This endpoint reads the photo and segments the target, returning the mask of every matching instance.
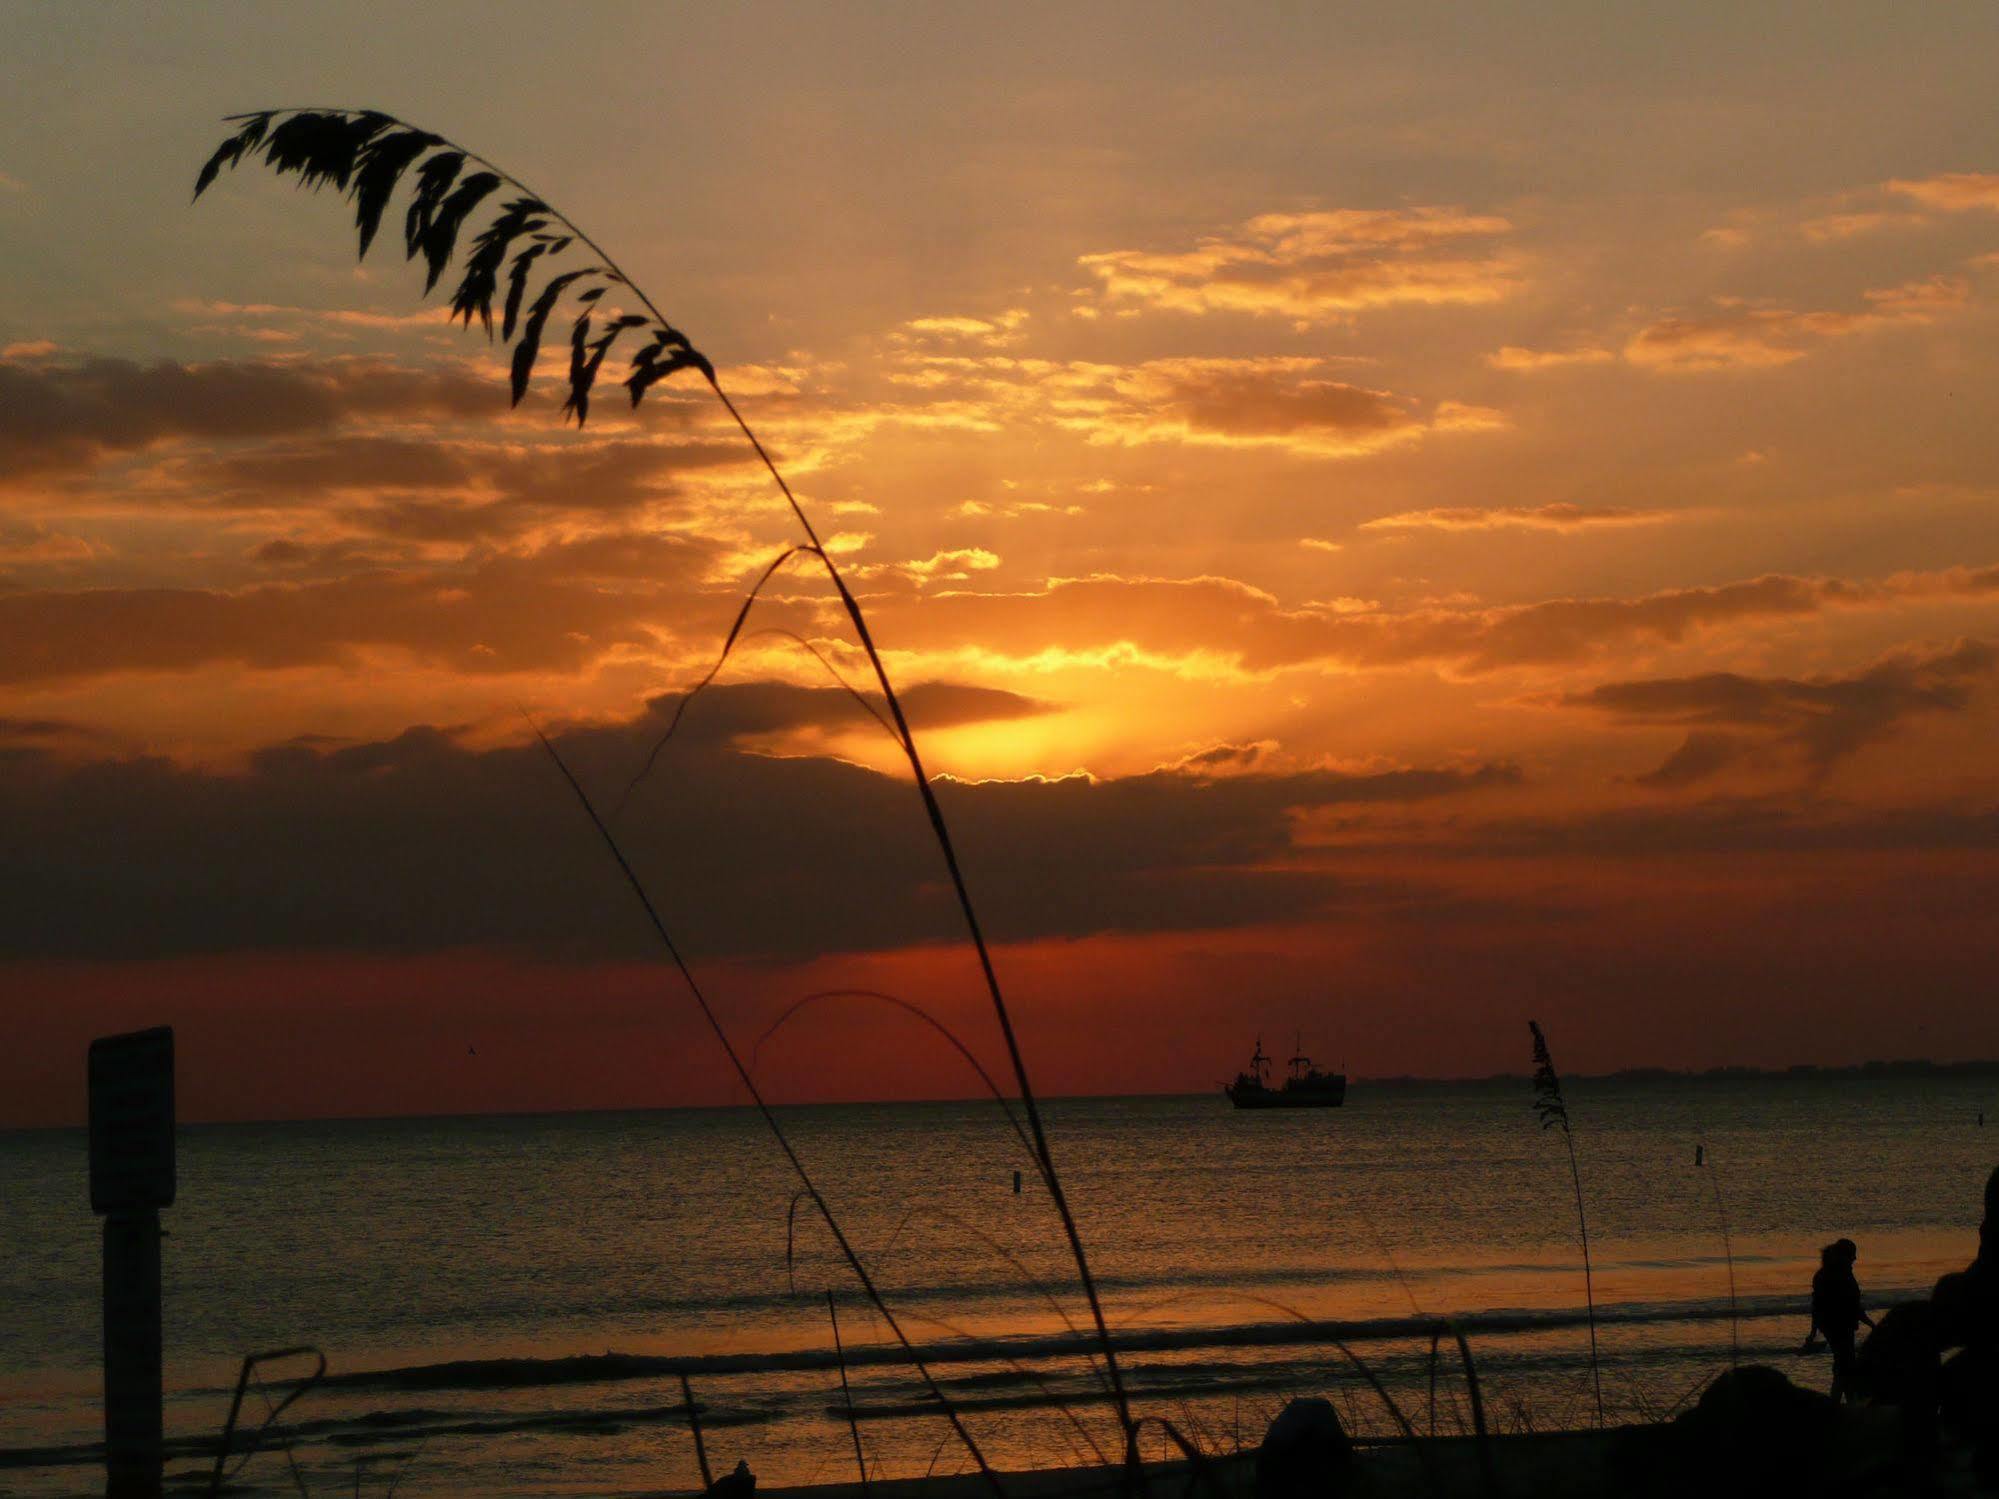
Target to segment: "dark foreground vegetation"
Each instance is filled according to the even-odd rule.
[[[1406,1435],[1391,1440],[1353,1440],[1329,1401],[1296,1400],[1284,1410],[1255,1451],[1202,1452],[1178,1462],[1004,1475],[1012,1499],[1079,1499],[1138,1493],[1169,1499],[1335,1499],[1339,1496],[1530,1496],[1535,1499],[1821,1496],[1918,1496],[1999,1492],[1999,1168],[1986,1183],[1977,1251],[1965,1269],[1941,1277],[1929,1298],[1892,1306],[1859,1352],[1859,1399],[1849,1404],[1798,1386],[1777,1368],[1753,1364],[1727,1370],[1709,1383],[1692,1406],[1670,1420],[1591,1431],[1490,1431],[1476,1398],[1471,1407],[1476,1428],[1470,1435],[1418,1436],[1385,1389],[1375,1391]],[[831,1485],[804,1491],[818,1498],[928,1499],[971,1499],[968,1477]],[[1477,1372],[1467,1349],[1463,1372],[1475,1392]]]

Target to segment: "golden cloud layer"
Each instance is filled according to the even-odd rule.
[[[868,405],[835,418],[853,437],[889,424],[919,427],[945,424],[993,434],[1039,423],[1072,432],[1092,444],[1126,446],[1167,443],[1280,449],[1306,457],[1346,458],[1413,443],[1431,434],[1498,430],[1508,424],[1504,412],[1468,403],[1443,399],[1426,408],[1416,397],[1333,378],[1334,362],[1311,356],[1161,358],[1128,365],[996,355],[917,355],[890,371],[889,382],[922,392],[920,399]]]
[[[1952,213],[1980,210],[1999,211],[1999,173],[1957,172],[1941,174],[1923,179],[1894,179],[1885,184],[1889,191],[1911,198],[1931,209]]]
[[[987,659],[1068,664],[1127,647],[1163,670],[1185,661],[1194,676],[1269,672],[1298,667],[1347,670],[1433,665],[1464,675],[1569,665],[1639,646],[1679,643],[1704,633],[1844,610],[1950,600],[1999,600],[1999,565],[1860,580],[1774,574],[1716,586],[1670,589],[1633,597],[1561,598],[1510,606],[1418,606],[1404,609],[1354,608],[1350,600],[1288,607],[1267,591],[1223,577],[1160,578],[1108,575],[1052,580],[1041,588],[1006,592],[960,589],[914,598],[886,593],[868,601],[886,638],[915,653],[978,652]]]
[[[1362,523],[1359,530],[1396,531],[1432,530],[1443,531],[1482,531],[1516,529],[1571,533],[1587,530],[1659,525],[1682,517],[1671,511],[1580,505],[1564,502],[1556,502],[1534,507],[1438,507],[1383,516]]]
[[[1455,305],[1493,303],[1519,286],[1521,269],[1515,257],[1483,246],[1513,229],[1505,218],[1427,206],[1408,210],[1353,210],[1256,216],[1229,233],[1201,239],[1193,249],[1175,252],[1118,250],[1081,257],[1079,264],[1095,278],[1102,302],[1195,314],[1222,312],[1281,317],[1303,326],[1338,321],[1358,311],[1404,304]]]
[[[1516,372],[1531,373],[1571,366],[1600,364],[1614,362],[1618,356],[1611,350],[1595,347],[1581,347],[1564,350],[1538,350],[1508,345],[1486,356],[1486,362],[1494,368]]]
[[[1863,292],[1864,311],[1798,310],[1731,304],[1703,317],[1666,317],[1639,330],[1624,347],[1624,357],[1633,364],[1663,373],[1693,373],[1774,367],[1796,362],[1825,341],[1892,328],[1928,324],[1941,315],[1964,307],[1972,299],[1969,283],[1959,276],[1937,275],[1921,280]]]

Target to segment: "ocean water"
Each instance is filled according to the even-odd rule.
[[[671,1493],[699,1486],[679,1377],[689,1377],[717,1472],[744,1458],[765,1485],[846,1480],[855,1468],[827,1295],[830,1289],[869,1471],[890,1476],[963,1469],[971,1460],[853,1278],[754,1112],[708,1111],[186,1127],[180,1141],[180,1202],[164,1215],[169,1476],[204,1483],[241,1357],[310,1343],[330,1366],[238,1476],[245,1493],[323,1491],[451,1495]],[[1057,1100],[1045,1106],[1053,1148],[1081,1222],[1133,1405],[1217,1449],[1254,1443],[1272,1412],[1294,1394],[1327,1393],[1363,1432],[1390,1433],[1394,1421],[1355,1367],[1363,1361],[1418,1429],[1456,1430],[1465,1418],[1464,1378],[1452,1342],[1431,1358],[1434,1319],[1461,1318],[1496,1423],[1547,1431],[1594,1417],[1574,1194],[1560,1134],[1537,1129],[1525,1082],[1356,1086],[1342,1110],[1237,1114],[1219,1096]],[[1918,1293],[1974,1252],[1982,1182],[1999,1158],[1993,1079],[1816,1079],[1572,1083],[1569,1098],[1589,1220],[1603,1394],[1613,1420],[1667,1412],[1731,1359],[1775,1361],[1800,1380],[1826,1380],[1826,1362],[1796,1355],[1818,1245],[1853,1236],[1870,1305]],[[1069,1251],[1021,1145],[991,1102],[789,1108],[780,1118],[934,1379],[995,1467],[1093,1461],[1118,1445]],[[98,1225],[88,1209],[82,1132],[0,1133],[0,1493],[71,1494],[98,1488]],[[244,1407],[254,1427],[297,1363],[270,1366]]]

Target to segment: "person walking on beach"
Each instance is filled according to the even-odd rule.
[[[1804,1345],[1809,1350],[1815,1335],[1823,1335],[1831,1349],[1833,1361],[1832,1397],[1836,1403],[1851,1396],[1855,1358],[1855,1339],[1858,1326],[1864,1322],[1871,1330],[1875,1325],[1862,1306],[1861,1293],[1853,1268],[1857,1258],[1857,1246],[1851,1239],[1842,1238],[1822,1248],[1821,1266],[1813,1277],[1811,1296],[1812,1324]]]

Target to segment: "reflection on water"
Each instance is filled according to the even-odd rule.
[[[217,1427],[236,1359],[252,1349],[309,1340],[327,1351],[339,1382],[299,1406],[301,1461],[328,1483],[351,1481],[357,1457],[386,1470],[422,1442],[409,1493],[645,1490],[694,1482],[676,1371],[690,1366],[723,1464],[745,1455],[766,1484],[850,1475],[823,1291],[836,1288],[870,1460],[892,1474],[962,1461],[848,1281],[824,1228],[801,1213],[788,1274],[785,1212],[795,1186],[753,1114],[704,1112],[189,1128],[166,1256],[171,1431],[191,1439]],[[1219,1097],[1055,1101],[1049,1122],[1138,1401],[1226,1447],[1293,1393],[1332,1391],[1366,1427],[1387,1424],[1316,1321],[1332,1321],[1420,1424],[1431,1417],[1430,1318],[1469,1313],[1480,1371],[1500,1418],[1548,1428],[1579,1420],[1589,1400],[1573,1201],[1560,1144],[1535,1128],[1525,1082],[1446,1087],[1357,1085],[1343,1111],[1236,1114]],[[1803,1297],[1819,1244],[1844,1234],[1861,1243],[1861,1283],[1877,1301],[1919,1290],[1972,1254],[1980,1188],[1999,1146],[1972,1122],[1992,1105],[1986,1080],[1820,1080],[1569,1085],[1591,1221],[1607,1397],[1625,1414],[1665,1409],[1740,1348],[1816,1381],[1826,1370],[1790,1356],[1805,1332]],[[995,1464],[1028,1467],[1117,1449],[1090,1360],[1068,1332],[1088,1324],[1046,1199],[1010,1190],[1020,1148],[990,1103],[802,1108],[786,1120],[843,1222]],[[1,1135],[0,1447],[60,1447],[96,1437],[97,1227],[86,1204],[80,1133]],[[5,1469],[10,1491],[68,1493],[87,1468]],[[1462,1420],[1451,1364],[1438,1367],[1437,1423]],[[1734,1317],[1723,1245],[1722,1215],[1734,1247]],[[274,1493],[291,1483],[276,1461],[260,1477]]]

